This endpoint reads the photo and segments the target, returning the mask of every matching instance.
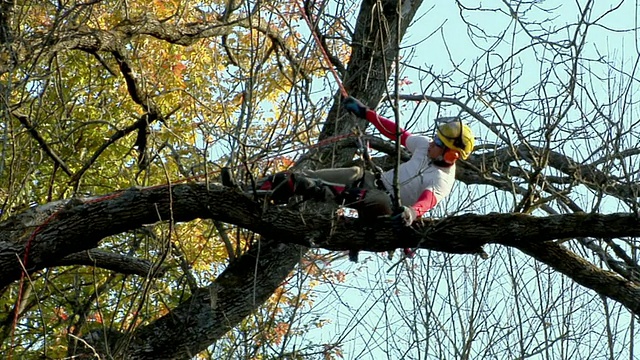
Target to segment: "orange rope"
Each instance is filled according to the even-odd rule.
[[[300,4],[300,0],[296,0],[295,2],[302,16],[306,22],[315,40],[315,41],[323,56],[339,87],[341,93],[343,97],[347,97],[348,95],[347,91],[346,91],[336,70],[333,66],[330,59],[317,34],[313,25],[302,6]]]

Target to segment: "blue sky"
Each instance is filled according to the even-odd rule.
[[[362,253],[360,263],[354,264],[345,259],[334,262],[330,268],[348,273],[346,283],[326,283],[314,288],[316,302],[312,312],[300,320],[311,322],[318,315],[331,321],[327,326],[311,332],[307,338],[292,341],[342,342],[345,359],[440,358],[444,353],[455,357],[469,330],[468,319],[475,319],[478,333],[472,348],[472,357],[516,358],[520,349],[528,353],[541,352],[529,358],[599,358],[607,353],[602,301],[597,295],[514,250],[496,246],[486,246],[490,260],[420,250],[416,258],[396,266],[398,255],[390,262],[384,254]],[[516,134],[508,127],[514,124],[529,129],[528,142],[543,144],[544,122],[534,112],[539,104],[538,84],[546,80],[545,97],[562,96],[570,68],[568,63],[550,65],[553,53],[538,44],[543,41],[562,42],[573,37],[580,8],[586,1],[536,1],[543,9],[532,7],[520,19],[526,22],[543,22],[539,29],[532,25],[528,35],[514,19],[506,15],[504,1],[462,1],[469,5],[495,9],[490,11],[463,11],[464,19],[477,32],[484,32],[490,40],[472,39],[457,5],[451,1],[424,2],[404,40],[403,62],[411,65],[402,68],[402,76],[413,82],[403,86],[401,93],[457,97],[485,117],[486,121],[500,125],[507,137],[517,143]],[[638,31],[628,31],[637,27],[638,1],[625,0],[619,3],[600,1],[594,3],[588,18],[598,23],[589,27],[578,73],[610,117],[628,129],[639,118],[636,107],[603,106],[620,94],[636,97],[640,82],[637,68],[640,49]],[[457,184],[449,198],[431,213],[435,218],[461,212],[483,213],[492,211],[509,212],[518,198],[486,187]],[[458,115],[459,108],[423,102],[419,104],[403,103],[400,121],[414,132],[431,132],[435,116]],[[600,138],[574,140],[570,129],[555,132],[556,148],[579,161],[592,162],[603,144]],[[504,83],[510,83],[508,90],[513,99],[528,104],[521,110],[502,106],[492,110],[475,97],[469,100],[467,88],[486,97],[504,90]],[[629,324],[633,322],[626,311],[609,302],[620,343],[630,340]],[[480,144],[505,144],[483,124],[466,116]],[[314,85],[314,97],[328,99],[337,91],[337,84],[330,73]],[[591,209],[599,200],[583,188],[573,199],[586,209]],[[628,207],[606,196],[598,212],[628,211]],[[486,68],[505,63],[512,67],[497,80],[483,75]],[[638,145],[638,133],[626,136],[624,145],[632,148]],[[594,134],[606,133],[605,123],[596,122],[589,125]],[[580,113],[573,110],[567,114],[567,124],[580,119]],[[631,355],[623,345],[615,345],[621,359]],[[434,76],[440,77],[445,85],[428,87]],[[392,119],[388,104],[383,103],[378,110]],[[637,157],[627,164],[628,169],[640,169]],[[589,106],[589,101],[579,99],[580,105]],[[554,75],[550,78],[543,77],[550,70]],[[305,34],[304,23],[299,30]],[[618,5],[619,9],[605,14]]]
[[[420,250],[417,258],[395,267],[381,254],[363,253],[359,265],[345,261],[334,263],[335,268],[349,273],[347,283],[324,285],[316,289],[320,295],[318,310],[333,320],[330,326],[321,329],[312,335],[329,343],[345,337],[345,359],[439,358],[431,350],[443,346],[454,355],[456,345],[463,343],[465,319],[478,316],[480,330],[472,354],[492,358],[510,358],[518,356],[518,341],[527,343],[526,352],[541,351],[531,359],[550,357],[596,358],[607,354],[602,302],[598,296],[513,250],[489,245],[490,260],[484,261],[472,256],[455,256]],[[568,25],[576,22],[580,5],[586,2],[545,1],[539,4],[550,11],[530,10],[521,20],[532,22],[548,18],[540,30],[531,34],[542,38],[534,40],[515,24],[515,19],[497,11],[464,12],[466,21],[491,36],[503,36],[505,40],[495,45],[490,41],[476,43],[492,51],[485,52],[474,45],[460,16],[460,9],[451,1],[426,2],[404,41],[406,62],[436,74],[446,74],[450,87],[423,89],[432,79],[415,69],[405,68],[402,73],[413,82],[403,87],[402,92],[432,95],[465,94],[454,87],[474,84],[467,75],[486,66],[496,66],[516,50],[525,48],[536,41],[561,41],[572,37],[577,28]],[[598,25],[589,26],[579,72],[605,104],[612,89],[637,88],[640,83],[636,68],[640,49],[638,31],[627,31],[637,26],[638,3],[629,0],[618,3],[598,1],[588,16],[593,21],[599,18]],[[523,99],[535,99],[539,94],[528,94],[551,68],[557,77],[546,89],[556,95],[562,95],[564,77],[569,68],[564,65],[552,67],[547,61],[552,54],[539,47],[520,50],[510,63],[514,69],[503,81],[515,81],[509,91]],[[434,212],[434,216],[443,216],[465,207],[473,211],[509,211],[514,204],[508,196],[498,194],[487,197],[487,188],[458,185],[448,201]],[[524,124],[529,127],[545,126],[529,113],[500,108],[494,113],[473,99],[470,104],[490,121]],[[422,103],[418,119],[400,118],[402,124],[411,123],[413,131],[430,131],[435,115],[455,115],[459,109],[451,106],[439,109],[435,104]],[[611,117],[629,128],[638,117],[638,110],[612,107],[606,109]],[[592,161],[588,159],[603,143],[582,142],[575,143],[575,151],[567,154],[579,160]],[[630,315],[608,302],[620,315],[615,318],[614,330],[629,341]],[[499,140],[479,122],[469,119],[480,142],[492,143]],[[505,9],[503,1],[462,1],[468,5]],[[599,211],[627,211],[617,200],[607,200]],[[577,201],[588,209],[595,200],[585,191]],[[521,334],[506,333],[506,328],[522,322]],[[615,348],[621,358],[630,356],[624,346]],[[629,135],[627,146],[637,146],[637,136]],[[531,133],[530,141],[535,142],[543,131]],[[481,207],[469,207],[471,202],[482,198]],[[593,131],[601,132],[604,125],[592,123]],[[578,118],[581,114],[571,111],[566,119]],[[413,109],[407,105],[402,116],[409,116]],[[576,338],[570,341],[560,338],[565,333]],[[425,343],[431,336],[442,344]],[[604,59],[612,66],[588,60]],[[503,337],[491,335],[500,333],[501,325],[505,330]],[[564,133],[558,132],[556,140],[563,141]],[[483,341],[496,341],[490,346],[483,346]],[[637,96],[637,91],[631,90],[628,96]],[[388,110],[383,104],[379,110],[384,113]],[[619,9],[606,13],[619,4]],[[547,37],[549,30],[557,33]]]

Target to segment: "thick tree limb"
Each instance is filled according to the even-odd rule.
[[[489,165],[496,164],[503,166],[519,159],[525,159],[530,162],[532,159],[545,157],[549,166],[565,174],[569,177],[565,183],[575,182],[586,186],[596,191],[602,191],[607,194],[623,200],[636,199],[640,196],[640,186],[635,183],[623,183],[614,178],[610,175],[605,173],[597,168],[597,162],[594,164],[582,164],[577,162],[565,154],[534,146],[522,144],[512,149],[506,147],[497,149],[492,153],[483,154],[485,158],[484,163]],[[626,155],[635,155],[637,151],[630,151]],[[561,181],[566,180],[555,177],[551,179]],[[508,169],[504,173],[510,173]]]
[[[84,265],[89,266],[93,266],[117,272],[123,274],[132,274],[147,277],[145,276],[161,277],[166,270],[166,266],[162,266],[157,269],[153,269],[153,263],[149,261],[140,259],[134,257],[96,249],[92,249],[86,251],[70,254],[56,262],[55,266]]]
[[[525,253],[530,255],[539,261],[544,263],[583,286],[591,289],[600,294],[608,297],[620,303],[625,306],[636,315],[640,315],[640,283],[636,282],[632,282],[617,275],[616,273],[598,268],[576,254],[570,251],[563,246],[555,243],[522,243],[516,246],[516,247]]]
[[[354,220],[336,218],[332,211],[311,204],[301,209],[271,208],[266,212],[241,194],[214,186],[208,190],[202,183],[131,190],[97,199],[72,202],[33,223],[12,222],[13,228],[0,224],[0,287],[17,280],[21,270],[18,259],[27,259],[27,267],[32,271],[59,264],[56,260],[71,253],[95,248],[102,238],[172,217],[177,221],[188,221],[195,218],[210,218],[238,225],[274,239],[255,247],[233,264],[209,287],[195,291],[190,300],[173,309],[170,314],[130,334],[119,334],[117,342],[109,337],[108,353],[130,358],[188,358],[205,348],[257,308],[273,291],[294,267],[303,252],[308,243],[334,250],[361,249],[379,251],[414,245],[425,248],[458,253],[478,253],[484,244],[493,243],[516,247],[572,278],[577,282],[617,301],[638,313],[640,298],[637,284],[626,281],[613,273],[601,270],[550,239],[577,236],[638,236],[638,217],[632,214],[575,214],[540,218],[511,214],[469,215],[425,222],[399,232],[392,231],[388,220],[366,227]],[[397,30],[396,1],[363,1],[353,40],[354,48],[345,83],[350,93],[373,105],[385,91],[390,67],[405,29],[400,34],[386,33],[383,29]],[[228,33],[242,22],[219,24],[205,23],[176,26],[150,18],[123,23],[110,31],[88,30],[61,32],[62,36],[53,40],[53,50],[117,51],[132,36],[147,35],[175,44],[188,45],[198,40]],[[339,104],[335,104],[323,131],[322,138],[350,131],[356,119],[337,118]],[[408,26],[421,1],[404,1],[403,24]],[[489,172],[485,181],[494,185],[504,185]],[[109,141],[116,140],[137,128],[118,131]],[[353,152],[345,150],[334,164],[339,164]],[[330,163],[329,157],[324,157],[322,167]],[[475,171],[477,182],[485,175]],[[93,342],[104,337],[88,337]]]
[[[377,2],[373,1],[362,1],[352,39],[352,52],[343,82],[348,94],[360,99],[371,108],[375,108],[387,89],[387,82],[391,75],[390,70],[398,54],[401,40],[423,0],[402,1],[402,13],[398,14],[396,1]],[[358,119],[351,119],[346,122],[344,118],[336,116],[339,112],[340,102],[336,102],[329,113],[328,120],[323,127],[320,140],[333,136],[350,132],[354,125],[363,129],[370,125],[366,120]],[[337,163],[343,163],[346,158],[337,158]],[[397,28],[400,21],[400,29]]]
[[[328,208],[308,203],[301,209],[288,209],[284,207],[272,207],[267,212],[243,194],[215,185],[208,190],[204,184],[182,184],[141,189],[133,189],[87,202],[76,201],[61,208],[47,219],[42,227],[35,227],[36,235],[25,234],[22,238],[0,243],[0,288],[19,279],[21,268],[17,258],[22,259],[28,242],[29,250],[27,269],[36,270],[55,265],[58,259],[73,253],[96,247],[102,238],[131,230],[172,217],[176,221],[188,221],[198,218],[211,218],[237,225],[281,242],[302,245],[314,244],[329,250],[348,250],[353,249],[379,252],[408,247],[417,247],[454,253],[479,253],[483,245],[492,243],[515,247],[530,253],[553,268],[578,267],[583,271],[567,270],[562,272],[582,284],[616,300],[636,312],[640,311],[640,284],[626,283],[627,290],[605,288],[598,284],[605,282],[625,284],[621,277],[598,268],[584,260],[578,261],[568,250],[560,251],[553,257],[543,256],[545,247],[560,249],[551,240],[579,237],[613,238],[620,237],[640,237],[640,222],[635,214],[622,213],[605,215],[579,213],[538,217],[522,214],[461,215],[438,220],[425,220],[410,228],[395,230],[389,220],[382,219],[374,224],[363,224],[354,219],[336,218]],[[0,224],[0,238],[7,239],[7,233],[16,234],[25,233],[25,229],[7,229],[6,223],[16,226],[15,220]],[[584,273],[598,274],[592,285],[587,277],[578,276]],[[628,298],[619,297],[632,292],[638,296]]]
[[[224,271],[213,284],[194,293],[192,297],[163,317],[148,326],[138,329],[128,343],[128,348],[123,349],[127,359],[190,359],[233,328],[249,314],[253,313],[259,306],[263,304],[288,275],[306,251],[304,247],[293,244],[278,244],[271,241],[256,245]]]
[[[71,171],[66,164],[48,144],[44,138],[40,134],[30,121],[26,115],[15,112],[10,114],[17,118],[29,133],[38,143],[42,149],[52,160],[56,164],[70,177],[73,175]]]

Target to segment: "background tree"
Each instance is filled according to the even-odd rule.
[[[636,74],[637,55],[606,53],[596,40],[609,32],[637,37],[637,29],[610,25],[617,15],[629,11],[630,1],[599,9],[591,0],[570,5],[543,1],[505,2],[471,8],[458,1],[453,33],[441,16],[447,5],[421,8],[421,1],[308,2],[304,3],[215,1],[193,4],[179,1],[131,2],[109,1],[17,4],[3,1],[0,16],[0,86],[2,113],[2,212],[0,256],[2,351],[16,357],[98,355],[107,358],[286,358],[379,356],[418,358],[532,357],[560,358],[633,356],[636,332],[633,316],[640,311],[640,281],[637,262],[638,212]],[[439,114],[464,114],[482,140],[473,157],[459,165],[457,194],[422,224],[398,233],[385,221],[368,225],[336,216],[333,207],[309,202],[294,207],[272,207],[216,183],[220,167],[230,166],[248,186],[259,176],[291,166],[306,167],[340,166],[351,162],[357,146],[351,129],[367,125],[341,111],[338,86],[327,73],[328,66],[336,68],[348,92],[372,106],[399,118],[411,131],[427,131],[431,125],[424,121]],[[352,270],[337,251],[355,249],[382,251],[411,246],[436,250],[386,271],[390,264],[373,254],[360,265],[367,268],[366,300],[353,295],[360,272],[353,272],[347,290],[337,287]],[[331,64],[324,59],[300,14],[307,13]],[[326,338],[328,315],[342,308],[350,319],[341,329],[341,315],[333,317],[332,337]],[[414,18],[430,30],[403,37]],[[369,138],[377,150],[395,155],[392,144]],[[452,45],[464,29],[469,41],[463,53]],[[415,56],[426,45],[432,58]],[[459,254],[482,254],[487,251],[489,260]],[[393,159],[379,158],[380,163],[393,167]],[[436,65],[447,54],[450,65]]]

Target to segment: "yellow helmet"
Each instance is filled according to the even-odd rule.
[[[474,148],[474,136],[469,126],[465,124],[458,118],[449,117],[447,118],[442,118],[436,119],[436,122],[441,123],[437,128],[437,136],[447,148],[452,149],[458,152],[462,159],[467,159],[473,150]]]

